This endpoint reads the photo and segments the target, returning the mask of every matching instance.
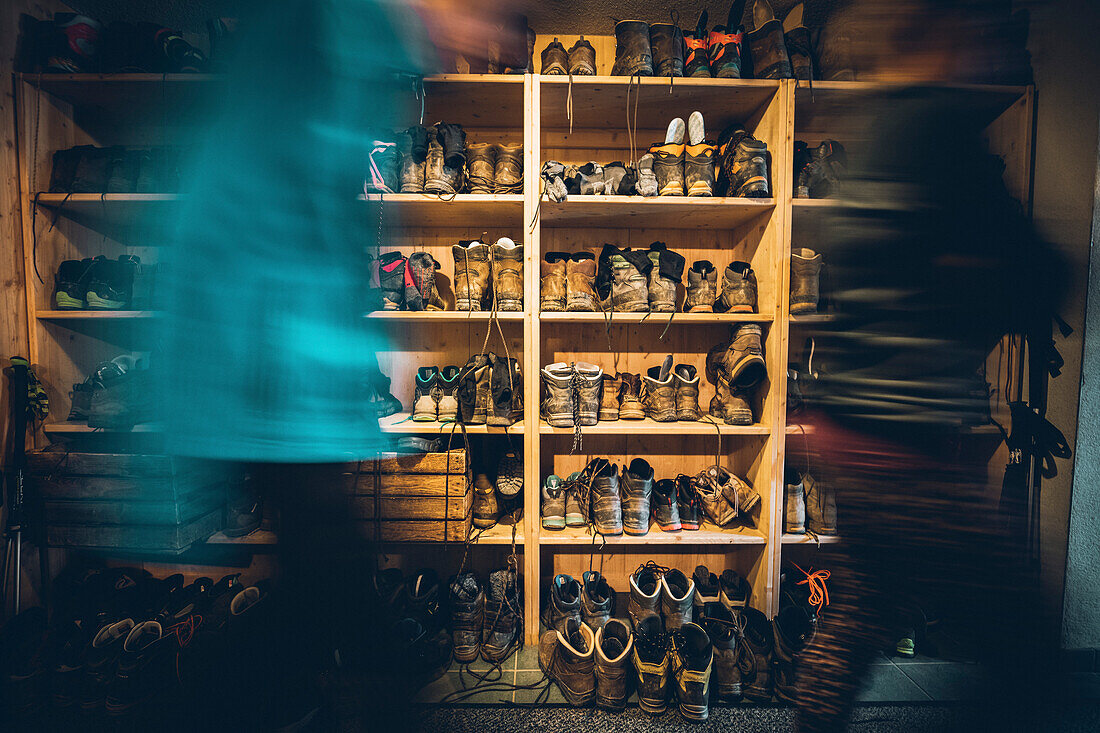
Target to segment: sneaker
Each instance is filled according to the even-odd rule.
[[[643,565],[639,566],[629,579],[630,593],[630,599],[628,605],[628,614],[636,630],[640,628],[640,624],[648,617],[655,616],[660,619],[659,609],[661,588],[661,579],[664,569],[651,561]]]
[[[606,579],[599,572],[587,570],[582,575],[581,611],[584,623],[597,631],[603,627],[610,619],[614,596],[612,591]]]
[[[565,632],[568,620],[573,620],[578,623],[582,622],[581,611],[581,585],[577,580],[566,574],[558,574],[553,578],[547,603],[547,614],[544,621],[547,628]]]
[[[720,595],[719,578],[704,565],[698,565],[695,570],[692,577],[694,585],[694,593],[693,604],[698,614],[707,604],[720,604]]]
[[[654,470],[648,462],[640,458],[634,458],[628,466],[624,466],[620,483],[622,500],[623,526],[627,534],[638,536],[648,534],[650,519],[650,502],[654,479]]]
[[[655,613],[634,624],[635,632],[633,662],[637,677],[636,686],[640,709],[651,715],[662,715],[667,707],[670,672],[669,645],[668,635],[664,631],[661,617]]]
[[[594,700],[596,695],[595,651],[595,635],[590,627],[576,619],[570,618],[563,630],[547,630],[539,640],[539,667],[549,679],[556,683],[567,702],[576,707],[586,706]]]
[[[442,388],[439,378],[439,368],[434,366],[425,366],[417,368],[414,378],[414,399],[412,421],[436,421],[438,417],[438,404],[442,397]]]
[[[565,48],[555,36],[549,45],[544,49],[541,55],[541,67],[540,74],[545,75],[565,75],[569,73],[569,58]]]
[[[482,630],[481,654],[484,660],[491,663],[499,663],[508,657],[521,641],[522,627],[522,601],[519,590],[521,579],[515,572],[509,569],[502,569],[490,573],[485,605],[484,624]]]
[[[676,477],[677,491],[677,504],[681,525],[684,530],[695,531],[700,528],[701,520],[701,507],[692,485],[691,477],[681,474]]]
[[[612,619],[595,630],[595,649],[596,697],[597,707],[612,711],[621,711],[625,709],[629,691],[629,678],[632,668],[632,663],[634,636],[629,627],[619,619]]]
[[[87,258],[83,260],[66,260],[59,265],[55,278],[55,305],[60,310],[76,310],[85,308],[90,275],[96,261],[91,258]]]
[[[751,594],[751,587],[745,579],[732,569],[728,569],[723,571],[719,579],[719,602],[735,613],[742,611],[746,608]]]
[[[566,499],[564,486],[561,478],[552,474],[545,481],[542,489],[541,516],[542,528],[549,530],[560,530],[566,528]]]
[[[804,534],[806,529],[806,506],[804,494],[804,484],[800,473],[788,467],[786,472],[785,487],[786,492],[785,503],[785,517],[784,532],[792,534]]]
[[[706,630],[714,650],[713,693],[719,700],[728,702],[741,700],[742,695],[740,670],[738,666],[738,645],[741,639],[741,626],[729,609],[718,603],[710,603],[698,610],[697,623]]]
[[[568,54],[569,73],[575,76],[581,75],[586,76],[596,76],[596,57],[594,47],[582,35],[576,43],[569,49]]]
[[[662,364],[648,369],[646,375],[642,377],[643,388],[641,397],[648,418],[658,422],[671,422],[677,420],[676,411],[676,386],[673,380],[672,371],[673,356],[668,354]]]
[[[680,531],[682,527],[677,504],[677,485],[674,479],[663,479],[655,483],[653,489],[652,504],[653,516],[658,526],[662,531],[671,532]]]
[[[483,529],[490,528],[496,524],[499,516],[499,506],[495,490],[485,473],[478,473],[475,479],[473,493],[473,526]]]
[[[706,721],[709,715],[710,682],[713,663],[713,648],[707,633],[701,626],[690,622],[671,632],[671,655],[680,714],[684,719],[696,722]]]
[[[678,569],[673,569],[663,574],[661,581],[661,604],[667,630],[671,631],[691,622],[694,596],[694,582]]]

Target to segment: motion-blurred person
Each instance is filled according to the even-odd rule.
[[[963,427],[984,422],[989,398],[975,394],[975,376],[1002,336],[1051,322],[1056,265],[1002,182],[1000,161],[989,156],[980,136],[982,123],[950,91],[925,84],[981,79],[989,54],[981,42],[988,3],[864,0],[850,8],[854,59],[863,61],[861,79],[906,84],[862,105],[844,133],[858,141],[847,146],[851,161],[838,214],[827,222],[819,246],[829,266],[830,295],[837,315],[836,324],[817,336],[815,411],[808,416],[811,465],[819,466],[836,488],[843,519],[830,582],[830,605],[801,668],[798,724],[801,731],[843,731],[873,656],[897,642],[898,600],[914,597],[966,620],[995,680],[984,690],[980,714],[986,730],[1022,724],[1022,700],[1040,698],[1047,682],[1038,664],[1042,632],[1035,607],[1037,591],[1025,578],[1022,545],[1006,536],[986,493],[986,465],[958,446]],[[796,437],[787,444],[796,451],[802,442]]]

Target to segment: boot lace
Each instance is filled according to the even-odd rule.
[[[829,605],[829,598],[827,586],[825,582],[830,578],[831,574],[829,570],[820,570],[814,571],[812,565],[809,573],[793,562],[793,566],[805,575],[804,579],[797,582],[798,585],[807,585],[810,591],[809,601],[819,614],[823,607]]]
[[[581,377],[574,362],[570,362],[570,368],[571,372],[569,385],[571,408],[574,432],[571,452],[576,453],[581,450],[583,439],[580,418],[580,399]]]

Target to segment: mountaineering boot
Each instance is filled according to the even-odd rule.
[[[595,51],[590,42],[586,40],[583,36],[580,36],[578,41],[569,49],[568,55],[569,73],[575,76],[577,75],[594,76],[596,73]]]
[[[760,383],[766,377],[766,367],[763,354],[762,337],[762,329],[760,324],[747,323],[731,327],[731,340],[719,360],[719,367],[726,375],[732,389],[746,389]]]
[[[478,473],[475,479],[473,493],[473,526],[484,529],[494,526],[497,522],[499,514],[499,504],[494,487],[485,473]]]
[[[679,515],[677,499],[677,484],[673,479],[662,479],[654,484],[651,502],[653,517],[662,531],[671,532],[680,531],[682,527]]]
[[[566,574],[557,574],[551,584],[546,617],[545,621],[547,628],[565,633],[568,621],[582,622],[581,611],[581,586],[577,580]]]
[[[567,290],[567,269],[568,253],[560,252],[548,252],[541,261],[540,274],[540,310],[544,312],[560,312],[566,310]]]
[[[736,507],[731,506],[724,496],[722,490],[722,486],[718,483],[716,474],[712,475],[712,471],[704,470],[694,476],[692,480],[693,487],[705,514],[718,526],[724,526],[736,519],[737,514]]]
[[[715,394],[709,405],[709,415],[722,419],[729,425],[751,425],[753,421],[752,411],[748,399],[748,391],[754,387],[732,387],[728,376],[721,364],[726,351],[726,345],[718,344],[709,351],[706,360],[706,371],[708,379],[715,385]]]
[[[523,379],[517,359],[500,357],[490,353],[489,391],[490,395],[486,423],[491,426],[510,426],[522,418]]]
[[[414,397],[412,421],[436,421],[438,417],[438,404],[442,396],[442,386],[439,379],[440,375],[438,367],[432,366],[418,367],[414,379]]]
[[[599,708],[614,711],[621,711],[625,709],[628,696],[628,677],[630,673],[634,637],[629,627],[619,619],[612,619],[596,630],[595,643],[596,701]]]
[[[802,314],[815,313],[818,309],[820,272],[822,263],[822,255],[806,248],[796,248],[792,251],[791,260],[791,281],[790,314]]]
[[[466,424],[486,424],[491,399],[490,380],[491,363],[487,354],[474,354],[461,369],[457,392],[461,421]]]
[[[496,473],[496,487],[499,494],[506,499],[513,499],[522,491],[524,478],[523,465],[522,461],[514,452],[510,451],[501,456],[498,462]]]
[[[596,529],[601,535],[616,536],[623,534],[623,520],[618,471],[618,466],[604,459],[593,459],[586,470],[591,477],[591,513]]]
[[[684,305],[684,312],[713,312],[716,300],[717,278],[717,272],[713,264],[707,260],[700,260],[693,263],[688,273],[686,298]]]
[[[708,34],[706,30],[707,20],[707,11],[703,10],[694,29],[683,32],[685,47],[684,75],[688,77],[707,78],[711,77],[708,54]]]
[[[600,392],[603,380],[603,373],[602,368],[579,361],[576,365],[576,378],[574,399],[579,426],[591,426],[597,424],[600,405]]]
[[[786,492],[785,511],[785,524],[784,531],[791,534],[804,534],[806,529],[806,515],[807,509],[804,492],[804,484],[800,473],[788,467],[785,483]]]
[[[715,175],[715,162],[717,146],[705,143],[689,144],[685,148],[684,172],[687,196],[712,196],[716,180]]]
[[[566,75],[568,72],[568,56],[564,47],[555,36],[549,45],[544,49],[541,55],[541,67],[540,74],[545,75]]]
[[[683,32],[678,26],[670,23],[655,23],[650,25],[649,31],[654,75],[668,77],[682,77],[684,73],[684,57],[685,49]]]
[[[692,485],[691,478],[681,473],[675,480],[677,485],[676,503],[678,508],[681,525],[684,530],[695,531],[699,530],[701,521],[701,507]]]
[[[747,34],[747,39],[753,64],[754,77],[758,79],[790,79],[793,75],[791,65],[784,39],[783,26],[775,16],[768,0],[754,0],[753,12],[754,30]]]
[[[757,306],[757,279],[754,271],[749,263],[734,260],[723,272],[722,290],[718,300],[719,310],[723,312],[738,313],[755,313]]]
[[[541,520],[543,528],[549,530],[560,530],[566,527],[566,498],[562,479],[556,475],[552,474],[544,481],[541,494]]]
[[[831,487],[816,480],[808,474],[804,474],[803,479],[807,525],[812,532],[819,535],[837,535],[837,524],[835,490]]]
[[[426,177],[427,137],[427,129],[420,125],[414,125],[401,134],[398,141],[402,156],[401,163],[400,192],[405,193],[419,193],[425,190]]]
[[[772,697],[772,663],[774,644],[771,624],[763,613],[754,608],[746,607],[740,612],[744,622],[744,632],[743,643],[739,645],[739,657],[738,664],[741,674],[743,697],[754,702],[769,702]]]
[[[378,277],[383,300],[383,310],[400,310],[405,302],[405,275],[407,260],[400,252],[388,252],[378,257]]]
[[[676,388],[672,375],[672,356],[668,355],[661,365],[649,368],[643,378],[642,401],[645,406],[646,417],[659,422],[671,422],[676,421]]]
[[[660,621],[659,611],[661,587],[661,570],[652,563],[648,563],[640,566],[629,578],[630,596],[628,607],[628,614],[636,631],[638,630],[647,617],[655,617]]]
[[[849,12],[831,13],[825,25],[819,32],[816,45],[817,55],[817,66],[815,70],[815,80],[832,81],[855,81],[855,60],[853,52],[854,42],[858,29],[854,14]]]
[[[463,240],[451,247],[455,265],[454,270],[455,274],[453,286],[456,300],[456,311],[473,311],[482,309],[482,301],[488,287],[490,273],[489,264],[490,246],[474,240],[470,241]]]
[[[618,312],[647,312],[649,308],[648,288],[649,276],[652,264],[646,252],[637,250],[620,250],[612,245],[605,245],[600,256],[599,271],[597,277],[597,291],[603,298],[603,309]],[[605,295],[605,289],[611,291]]]
[[[434,129],[429,132],[428,150],[426,157],[424,191],[430,193],[443,194],[455,194],[462,188],[462,168],[457,169],[447,166],[444,162],[444,149]]]
[[[602,377],[601,398],[598,417],[599,421],[614,421],[619,419],[619,406],[623,383],[619,377],[604,373]]]
[[[622,20],[615,25],[616,53],[611,75],[616,76],[653,76],[653,60],[651,48],[649,27],[646,22],[635,20]]]
[[[489,194],[494,192],[494,174],[499,148],[495,143],[469,143],[466,147],[469,177],[469,193]]]
[[[440,263],[430,254],[426,252],[415,252],[410,255],[407,265],[405,299],[409,310],[423,310],[438,311],[444,309],[444,304],[436,287],[435,274],[440,268]],[[414,308],[412,304],[420,306]]]
[[[565,310],[572,312],[587,312],[596,311],[599,301],[595,288],[596,264],[595,256],[588,252],[577,252],[572,254],[565,264],[566,274],[566,303]]]
[[[661,582],[661,599],[662,613],[665,620],[666,630],[672,631],[692,621],[692,613],[694,593],[694,582],[678,569],[673,569],[663,575]]]
[[[465,572],[452,578],[449,584],[449,603],[451,611],[451,629],[453,650],[455,661],[465,664],[476,660],[480,652],[481,635],[484,619],[485,594],[474,572]]]
[[[521,194],[523,189],[523,145],[519,143],[502,143],[497,146],[497,156],[494,174],[494,183],[493,192],[499,194]]]
[[[654,469],[644,459],[634,458],[629,465],[624,467],[620,484],[624,531],[631,536],[645,535],[649,531],[650,513],[650,502],[654,479]]]
[[[710,603],[698,608],[700,612],[696,622],[705,629],[713,647],[714,659],[713,679],[714,683],[714,692],[721,701],[737,701],[742,697],[740,671],[738,667],[738,653],[737,646],[740,639],[740,629],[731,611],[720,603]]]
[[[668,143],[650,146],[649,153],[653,155],[653,173],[657,181],[657,196],[684,196],[684,175],[685,145],[681,143]]]
[[[791,10],[783,21],[784,38],[794,78],[799,80],[808,81],[813,78],[813,67],[810,32],[804,24],[803,18],[804,12],[804,3],[798,3]]]
[[[743,31],[742,22],[745,0],[733,0],[724,25],[716,25],[708,37],[708,58],[711,76],[718,78],[741,78],[743,74]]]
[[[620,398],[619,417],[625,420],[644,419],[645,415],[644,408],[640,395],[642,384],[640,375],[631,373],[620,373],[616,376],[622,381],[623,387]]]
[[[522,579],[513,570],[506,568],[490,573],[486,593],[484,622],[482,633],[481,654],[483,659],[491,664],[503,661],[521,641],[522,628],[520,620],[522,601],[519,591]]]
[[[439,373],[439,382],[441,390],[441,396],[438,402],[438,421],[443,422],[453,422],[457,420],[459,408],[457,393],[461,371],[460,367],[453,365],[449,365],[442,368]]]
[[[400,167],[400,155],[397,143],[388,141],[374,140],[368,157],[369,167],[368,174],[364,188],[367,193],[394,193],[400,189],[401,182]]]
[[[581,600],[582,620],[593,629],[600,629],[609,621],[613,600],[613,593],[605,578],[597,571],[586,570],[582,575],[582,587]]]
[[[724,167],[728,159],[730,188],[729,194],[737,197],[766,198],[771,195],[768,176],[770,156],[765,143],[750,136],[744,136],[732,150],[732,155],[723,158]]]
[[[760,500],[759,494],[743,479],[721,467],[713,466],[708,470],[721,488],[722,492],[728,503],[740,512],[746,515]]]
[[[676,366],[672,372],[676,391],[675,406],[676,421],[696,421],[701,419],[700,409],[698,404],[699,386],[699,377],[695,366],[682,364]]]
[[[639,160],[637,164],[637,181],[635,185],[637,194],[646,197],[658,196],[658,183],[654,171],[654,163],[655,159],[652,153],[647,152]]]
[[[671,663],[676,684],[676,690],[680,714],[685,719],[698,722],[706,721],[709,716],[710,683],[713,667],[713,648],[705,629],[694,623],[686,623],[676,631],[670,631],[671,647]]]
[[[549,630],[543,633],[539,643],[539,665],[543,673],[557,684],[567,702],[576,707],[580,707],[590,704],[596,696],[595,647],[595,635],[590,627],[574,619],[570,619],[565,631]]]
[[[668,249],[664,242],[653,242],[646,254],[652,263],[649,275],[649,303],[651,312],[674,312],[676,308],[676,296],[677,286],[682,279],[685,260],[683,256]]]
[[[510,238],[500,237],[492,247],[491,257],[492,273],[492,285],[497,309],[501,311],[523,311],[523,244],[516,245]]]
[[[572,365],[559,362],[542,368],[541,372],[543,382],[542,399],[540,407],[540,415],[551,427],[574,427],[574,397],[572,389],[574,370]]]
[[[634,624],[635,635],[634,642],[633,663],[637,677],[637,690],[640,708],[645,712],[652,715],[662,715],[667,707],[669,676],[670,678],[670,657],[668,647],[668,635],[664,632],[661,617],[655,613]]]

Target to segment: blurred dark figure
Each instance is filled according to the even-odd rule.
[[[1013,729],[1026,723],[1022,701],[1042,699],[1052,680],[1043,670],[1043,628],[1037,612],[1037,584],[1027,577],[1023,538],[1008,537],[987,492],[985,460],[959,448],[964,427],[987,421],[988,397],[974,392],[976,374],[1003,335],[1050,325],[1057,266],[1002,183],[1002,164],[988,154],[980,136],[982,124],[951,90],[927,85],[982,77],[981,13],[963,3],[868,0],[853,6],[851,19],[861,26],[854,55],[875,72],[859,78],[906,84],[863,105],[845,134],[861,141],[848,147],[852,161],[839,212],[824,228],[823,251],[838,321],[816,340],[820,377],[808,423],[811,465],[821,466],[836,489],[843,520],[830,585],[831,606],[803,661],[798,717],[799,731],[843,731],[872,657],[898,640],[899,600],[917,597],[930,607],[948,609],[970,623],[978,649],[994,674],[977,714],[984,730]]]

